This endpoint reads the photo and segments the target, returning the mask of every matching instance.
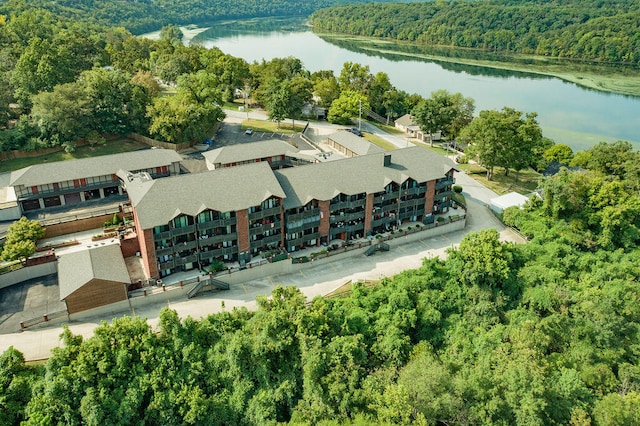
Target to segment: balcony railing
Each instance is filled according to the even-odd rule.
[[[196,239],[191,241],[184,242],[178,243],[174,243],[174,253],[178,253],[182,251],[189,250],[196,248],[198,243]]]
[[[158,257],[173,254],[174,252],[174,248],[170,246],[170,247],[157,248],[155,249],[155,253],[156,257]]]
[[[403,190],[400,191],[401,195],[403,196],[418,195],[426,193],[426,187],[414,187],[416,188],[411,188]]]
[[[275,235],[269,236],[255,241],[251,241],[251,247],[253,248],[275,243],[279,243],[281,240],[282,235],[281,234],[277,234]]]
[[[348,225],[339,227],[331,227],[331,232],[335,233],[336,231],[339,232],[352,232],[364,230],[364,222],[360,222],[360,223],[352,225]]]
[[[403,201],[400,202],[398,206],[401,208],[424,206],[425,204],[425,199],[423,198],[418,198],[420,199],[415,199]]]
[[[153,240],[156,241],[166,240],[170,240],[172,237],[171,231],[166,231],[154,234],[153,235]]]
[[[184,265],[188,263],[193,263],[198,261],[198,259],[197,255],[193,254],[188,256],[182,257],[176,257],[174,260],[176,266],[179,266]]]
[[[159,263],[159,270],[163,271],[175,268],[175,262],[172,260],[168,261]]]
[[[363,211],[353,213],[337,214],[332,214],[330,217],[330,222],[331,224],[339,222],[345,222],[353,220],[364,219],[365,213],[364,209]]]
[[[307,244],[310,240],[316,240],[320,238],[320,236],[319,232],[318,232],[307,235],[305,235],[299,238],[287,240],[287,246],[289,247],[294,246],[298,246],[303,244]]]
[[[206,238],[202,238],[198,240],[200,247],[205,247],[213,245],[227,241],[237,240],[237,233],[231,233],[229,234],[223,234],[210,236]]]
[[[454,181],[455,180],[447,178],[449,179],[442,180],[436,183],[435,185],[435,189],[438,190],[454,184]]]
[[[256,220],[265,218],[271,216],[277,215],[279,216],[281,212],[281,208],[280,206],[276,206],[276,207],[265,209],[249,214],[249,220]]]
[[[285,214],[287,222],[293,222],[303,220],[309,218],[315,218],[320,219],[320,208],[314,208],[303,212],[292,214]]]
[[[236,245],[232,247],[223,247],[218,249],[205,251],[201,251],[199,255],[200,260],[209,260],[227,255],[232,255],[238,253],[238,249]]]
[[[238,219],[234,218],[227,219],[222,219],[214,220],[206,222],[198,223],[196,228],[201,231],[212,229],[220,227],[225,227],[229,226],[236,225]]]
[[[319,225],[319,217],[318,220],[304,223],[288,223],[288,221],[285,225],[287,232],[298,232],[320,226]]]
[[[172,228],[171,230],[171,234],[173,237],[178,236],[194,233],[196,229],[196,225],[195,224],[193,225],[189,225],[184,227],[176,228]]]
[[[249,230],[249,234],[252,235],[257,235],[262,234],[266,232],[278,229],[280,229],[281,225],[281,221],[276,221],[274,222],[269,224],[265,224],[260,226],[254,227],[250,227]]]
[[[452,195],[453,195],[453,191],[441,191],[443,192],[435,193],[434,196],[434,200],[441,199],[448,197]]]
[[[366,203],[366,199],[359,199],[361,200],[348,201],[344,201],[340,202],[330,203],[329,210],[333,212],[345,209],[352,209],[362,207],[364,207]]]
[[[389,217],[383,217],[372,221],[372,227],[376,227],[387,224],[397,222],[397,217],[393,216],[395,217],[387,216]]]
[[[397,198],[399,197],[400,193],[400,191],[393,191],[377,196],[374,197],[374,204],[379,204],[386,200]]]

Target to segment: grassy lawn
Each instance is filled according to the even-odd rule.
[[[303,121],[296,121],[295,130],[292,126],[291,121],[283,122],[285,121],[280,122],[280,126],[279,130],[276,122],[270,121],[252,119],[248,119],[243,121],[241,126],[242,130],[251,128],[256,132],[279,133],[294,133],[301,132],[304,128],[305,125]]]
[[[542,175],[530,169],[520,171],[518,178],[518,182],[515,181],[515,172],[511,169],[509,176],[505,176],[503,168],[495,167],[493,177],[491,181],[486,180],[486,169],[476,164],[456,164],[456,168],[466,173],[474,179],[493,191],[500,195],[514,191],[524,195],[531,193],[538,187],[538,182]],[[432,147],[427,143],[412,141],[416,146],[420,146],[442,155],[451,157],[451,151],[442,148],[436,144]]]
[[[369,133],[367,132],[363,132],[364,138],[368,141],[387,151],[397,149],[397,147],[393,144],[374,134]]]
[[[108,141],[105,145],[96,147],[84,146],[78,147],[73,153],[66,153],[64,150],[57,152],[35,157],[11,159],[0,161],[0,173],[19,169],[36,164],[48,162],[64,161],[98,156],[133,151],[148,147],[147,145],[127,138],[122,138]]]
[[[345,284],[324,296],[326,298],[342,297],[346,297],[350,296],[352,289],[352,284],[351,280]],[[380,285],[380,280],[364,280],[363,286],[367,288],[372,288]]]
[[[521,171],[518,178],[518,182],[515,181],[515,172],[511,169],[509,176],[505,176],[503,168],[495,167],[493,177],[491,181],[486,180],[486,169],[477,165],[471,164],[466,165],[458,165],[458,168],[466,171],[472,178],[500,195],[514,191],[524,195],[531,193],[538,187],[538,182],[542,175],[531,169]]]

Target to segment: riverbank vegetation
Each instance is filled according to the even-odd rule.
[[[625,0],[588,1],[574,0],[555,2],[497,0],[468,2],[463,1],[399,3],[390,4],[352,5],[325,9],[315,12],[311,17],[312,24],[319,30],[324,31],[408,41],[437,46],[451,46],[492,51],[532,54],[555,58],[568,58],[582,61],[618,64],[640,65],[640,41],[637,36],[636,24],[640,18],[640,6],[637,2]]]
[[[174,311],[163,310],[158,330],[152,330],[144,319],[124,317],[102,325],[86,340],[65,329],[61,345],[43,367],[27,367],[21,354],[10,348],[0,358],[0,396],[4,417],[15,423],[40,424],[62,419],[71,424],[236,424],[240,425],[285,424],[463,424],[561,424],[628,425],[640,423],[640,290],[636,284],[640,276],[640,200],[636,168],[638,154],[627,151],[625,144],[603,145],[579,156],[586,168],[576,171],[563,170],[542,183],[543,200],[533,198],[523,210],[512,208],[504,212],[504,220],[530,238],[527,244],[500,243],[496,230],[469,233],[457,248],[448,249],[448,259],[425,259],[421,267],[384,280],[372,289],[355,283],[349,295],[328,299],[316,297],[309,305],[296,288],[275,288],[270,298],[258,298],[258,310],[234,309],[199,320],[180,319]]]

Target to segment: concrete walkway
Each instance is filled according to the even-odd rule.
[[[447,249],[458,245],[467,232],[490,228],[498,229],[503,241],[522,242],[520,237],[503,226],[487,208],[489,200],[497,195],[464,174],[456,173],[457,184],[463,186],[468,205],[466,228],[462,231],[431,238],[427,238],[395,247],[390,252],[381,252],[369,257],[361,255],[341,259],[328,263],[318,263],[300,272],[284,275],[270,276],[233,286],[229,291],[204,293],[188,301],[185,297],[164,303],[151,304],[133,311],[120,312],[120,316],[133,314],[147,318],[150,325],[155,328],[159,321],[159,311],[167,305],[176,310],[181,318],[188,317],[201,318],[210,314],[239,307],[256,308],[256,296],[269,294],[277,285],[298,287],[310,299],[316,296],[327,294],[351,280],[378,279],[392,276],[405,270],[420,267],[423,259],[436,256],[445,258]],[[22,352],[27,360],[45,359],[50,356],[51,349],[59,345],[60,325],[46,328],[34,328],[18,333],[0,336],[0,353],[12,345]],[[81,322],[72,322],[68,324],[72,332],[88,338],[103,320],[110,321],[111,316],[90,318]]]

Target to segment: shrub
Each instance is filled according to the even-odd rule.
[[[209,272],[214,273],[222,271],[226,269],[226,267],[224,263],[220,261],[216,260],[213,260],[213,261],[209,267]]]
[[[462,192],[463,189],[462,186],[458,185],[454,185],[453,187],[453,191],[458,194]]]

